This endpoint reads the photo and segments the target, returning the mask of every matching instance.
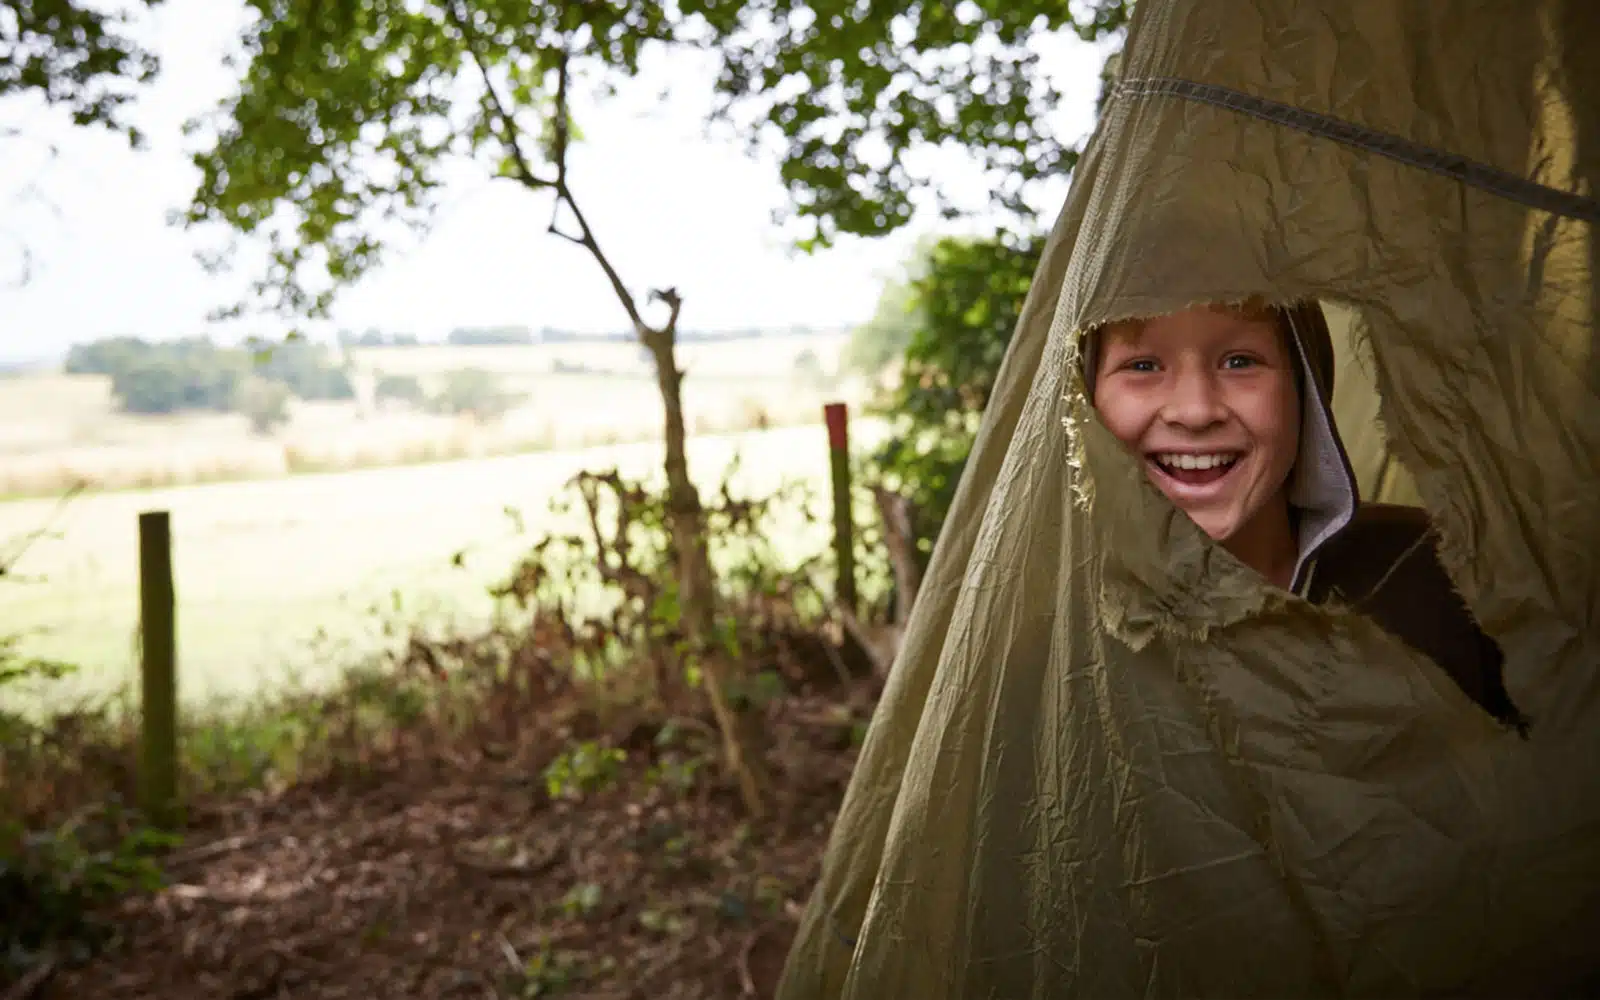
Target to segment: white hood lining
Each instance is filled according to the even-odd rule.
[[[1311,366],[1292,312],[1288,316],[1294,347],[1303,371],[1302,422],[1297,462],[1291,474],[1288,502],[1300,512],[1297,530],[1298,555],[1291,589],[1300,593],[1312,568],[1316,551],[1354,519],[1359,503],[1359,497],[1327,401],[1323,399],[1319,382]]]

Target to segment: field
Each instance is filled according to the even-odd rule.
[[[534,537],[555,524],[547,505],[574,472],[616,466],[631,475],[654,475],[660,464],[660,401],[639,350],[623,343],[534,346],[357,350],[358,371],[431,377],[460,366],[489,369],[528,394],[527,402],[499,423],[484,425],[422,413],[360,412],[359,403],[300,405],[290,426],[271,438],[255,437],[234,414],[138,418],[115,413],[104,379],[44,374],[0,379],[0,494],[15,498],[0,504],[0,565],[16,562],[0,580],[0,634],[24,633],[24,650],[80,664],[80,673],[60,694],[101,693],[131,681],[136,655],[137,513],[154,508],[172,512],[178,580],[181,683],[185,699],[251,692],[289,671],[311,681],[385,640],[384,622],[484,616],[491,608],[483,588],[506,570]],[[850,387],[797,377],[795,359],[808,349],[831,371],[843,339],[815,336],[684,346],[692,473],[705,490],[716,486],[736,453],[741,459],[740,487],[760,492],[794,477],[826,490],[827,454],[819,407],[826,399],[852,398]],[[61,507],[58,492],[79,476],[92,488]],[[17,561],[18,542],[43,529]],[[521,512],[526,530],[519,534],[507,509]],[[872,435],[872,424],[858,422],[858,439]],[[824,544],[822,534],[796,545]]]
[[[659,464],[659,444],[634,444],[253,482],[83,495],[63,508],[44,498],[0,504],[0,538],[16,539],[45,526],[50,532],[30,546],[0,589],[5,631],[24,632],[27,651],[80,664],[83,669],[61,696],[108,691],[134,679],[137,609],[137,513],[152,509],[171,511],[179,606],[180,674],[184,699],[248,693],[291,673],[311,682],[385,640],[383,622],[481,618],[491,609],[483,587],[498,578],[540,533],[560,523],[547,508],[569,477],[583,469],[619,468],[628,475],[650,475]],[[718,484],[737,454],[741,469],[733,481],[742,491],[759,492],[800,477],[826,490],[828,459],[825,431],[816,425],[696,438],[689,445],[693,473],[706,490]],[[826,543],[823,526],[790,542],[797,550]],[[506,509],[520,510],[526,523],[520,533]],[[860,437],[869,440],[875,426],[862,421]],[[466,553],[460,567],[451,564],[456,553]]]
[[[251,434],[243,415],[202,413],[143,418],[116,413],[108,378],[45,373],[0,378],[0,497],[49,496],[81,480],[99,489],[149,488],[280,476],[298,472],[358,469],[646,440],[658,438],[663,414],[651,371],[637,346],[624,343],[580,343],[526,346],[359,349],[352,352],[359,396],[383,375],[412,375],[430,390],[449,371],[472,367],[489,371],[523,399],[500,420],[485,423],[371,402],[297,403],[288,425],[267,436]],[[778,335],[740,341],[681,345],[680,364],[685,370],[686,419],[692,433],[711,433],[814,422],[825,400],[859,398],[860,387],[825,375],[836,372],[844,334]],[[797,364],[808,351],[825,374],[820,379]]]

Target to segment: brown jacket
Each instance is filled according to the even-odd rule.
[[[1437,663],[1467,695],[1493,717],[1527,735],[1527,723],[1514,706],[1504,685],[1502,651],[1496,642],[1479,627],[1439,561],[1435,541],[1427,515],[1415,507],[1371,503],[1361,504],[1352,522],[1318,551],[1301,594],[1317,605],[1334,601],[1372,617],[1380,626]]]
[[[1331,411],[1334,363],[1332,340],[1320,306],[1310,302],[1286,311],[1292,339],[1303,364],[1303,410],[1302,445],[1290,496],[1300,516],[1301,553],[1294,583],[1295,591],[1317,605],[1335,601],[1367,615],[1399,639],[1431,658],[1455,681],[1464,693],[1498,720],[1527,734],[1527,723],[1511,701],[1503,682],[1503,653],[1496,642],[1481,629],[1438,559],[1436,536],[1425,511],[1405,506],[1359,502],[1357,484]]]

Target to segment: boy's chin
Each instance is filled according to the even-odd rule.
[[[1240,526],[1237,518],[1229,512],[1201,511],[1197,512],[1180,508],[1193,523],[1215,543],[1224,544],[1237,535]]]

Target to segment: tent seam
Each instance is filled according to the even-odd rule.
[[[1170,77],[1125,79],[1116,84],[1116,95],[1173,97],[1214,106],[1371,152],[1444,177],[1525,206],[1594,224],[1600,221],[1600,200],[1545,185],[1479,161],[1330,115],[1268,99],[1223,86]]]

